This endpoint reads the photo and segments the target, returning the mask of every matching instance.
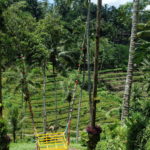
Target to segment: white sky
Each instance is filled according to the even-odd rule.
[[[128,2],[132,2],[134,0],[103,0],[103,4],[107,4],[111,6],[112,5],[113,5],[117,7],[122,4],[124,4]],[[94,3],[97,3],[97,0],[90,0]]]
[[[103,0],[103,4],[107,4],[111,6],[112,5],[116,6],[117,7],[122,4],[124,4],[128,2],[132,2],[134,0]],[[94,3],[97,3],[97,0],[90,0]],[[53,3],[55,1],[53,0],[49,0],[50,3]]]
[[[150,5],[149,5],[144,9],[150,11]]]
[[[120,7],[118,6],[124,4],[128,2],[133,2],[133,0],[103,0],[103,4],[108,4],[110,6],[115,5],[113,6]],[[150,10],[150,5],[148,5],[145,10]],[[97,3],[97,0],[90,0],[94,3]],[[53,3],[55,1],[53,0],[49,0],[50,3]]]

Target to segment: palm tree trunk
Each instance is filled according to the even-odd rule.
[[[55,74],[55,65],[54,67],[53,73],[54,77],[54,82],[55,96],[55,116],[56,114],[55,118],[56,116],[55,121],[55,126],[59,127],[58,126],[58,107],[57,94],[57,86]]]
[[[90,51],[90,43],[89,36],[90,32],[89,34],[90,30],[90,16],[91,4],[91,0],[89,0],[88,13],[87,18],[86,31],[87,45],[87,53],[88,65],[87,63],[88,71],[88,88],[89,100],[90,112],[91,115],[92,111],[92,99],[91,96],[92,98],[91,91],[91,61],[90,56],[91,58]],[[92,122],[92,119],[90,115],[90,122]]]
[[[69,106],[68,107],[68,121],[69,123],[69,118],[71,106],[71,102],[68,102]]]
[[[43,129],[44,133],[46,133],[47,119],[46,105],[46,65],[44,61],[43,70]]]
[[[13,130],[13,141],[15,144],[16,140],[16,127],[14,125]]]
[[[100,37],[100,18],[101,14],[100,12],[101,10],[102,0],[98,0],[97,3],[97,18],[96,33],[96,48],[95,53],[94,68],[94,76],[93,91],[93,97],[92,102],[93,100],[92,104],[93,102],[92,111],[92,115],[91,113],[92,117],[92,121],[91,123],[92,127],[95,127],[96,117],[96,102],[97,92],[98,76],[98,67],[99,61],[98,63],[99,57],[99,51],[100,45],[99,47]]]
[[[100,24],[101,12],[102,0],[97,0],[97,14],[96,31],[96,47],[95,51],[94,68],[94,74],[93,91],[92,99],[91,114],[90,112],[91,118],[91,127],[90,125],[87,129],[88,133],[89,140],[88,141],[88,150],[95,150],[97,144],[100,139],[101,128],[96,126],[96,102],[97,92],[98,76],[98,66],[99,62],[98,64],[99,56],[99,51],[100,45],[99,47],[100,37]],[[93,131],[95,132],[92,132],[88,130],[88,128],[92,128],[90,129]]]
[[[77,119],[76,132],[76,142],[78,142],[79,138],[79,128],[80,118],[81,106],[83,95],[83,90],[85,82],[85,77],[86,63],[86,53],[85,51],[83,58],[84,63],[83,70],[82,83],[82,85],[80,95],[78,107],[78,114]]]
[[[32,105],[29,97],[28,104],[29,109],[30,113],[30,115],[32,122],[33,127],[34,129],[35,134],[36,132],[35,124],[33,111],[32,109]]]
[[[135,52],[135,43],[137,30],[138,14],[139,0],[134,0],[133,5],[133,11],[132,24],[131,37],[130,44],[129,55],[128,66],[126,80],[124,94],[122,110],[122,113],[121,118],[122,122],[124,122],[126,118],[127,116],[128,118],[130,105],[131,90],[132,86],[133,70],[133,63]]]
[[[30,113],[30,118],[31,116],[32,123],[34,130],[35,134],[36,133],[36,129],[35,125],[34,116],[33,112],[32,107],[30,96],[29,87],[28,89],[27,75],[25,61],[24,59],[26,58],[22,57],[22,61],[23,65],[22,70],[22,90],[24,94],[24,99],[26,103],[27,101]]]
[[[2,118],[3,111],[2,98],[2,70],[1,59],[1,55],[0,57],[0,118]]]

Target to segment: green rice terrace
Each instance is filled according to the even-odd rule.
[[[68,115],[70,111],[69,102],[66,100],[68,92],[73,89],[73,86],[76,80],[79,79],[79,84],[76,91],[71,123],[71,137],[72,143],[76,143],[78,109],[80,104],[78,103],[81,98],[81,81],[82,75],[79,71],[75,70],[67,73],[66,77],[59,74],[53,75],[52,68],[50,64],[46,73],[46,111],[47,117],[46,121],[49,132],[52,132],[52,130],[62,131],[66,128],[66,124],[68,121]],[[97,123],[101,125],[105,129],[106,126],[111,124],[114,125],[118,123],[120,119],[121,113],[121,109],[122,101],[126,72],[121,69],[110,69],[99,72],[99,83],[97,103]],[[9,70],[4,73],[3,83],[4,87],[3,94],[7,96],[3,98],[5,99],[4,104],[7,108],[4,113],[7,116],[8,120],[11,115],[12,111],[11,112],[12,107],[18,108],[19,114],[17,115],[18,123],[18,128],[16,132],[18,141],[22,141],[24,138],[32,143],[32,138],[34,135],[31,117],[27,105],[22,98],[22,92],[18,89],[19,83],[21,77],[19,73]],[[30,86],[31,90],[31,102],[34,114],[34,119],[38,134],[39,133],[43,132],[43,80],[42,73],[39,68],[35,68],[29,75],[29,78],[32,82]],[[90,115],[89,112],[88,89],[86,86],[83,91],[83,98],[81,103],[80,120],[79,127],[80,135],[83,135],[84,140],[85,126],[89,123],[89,119]],[[140,85],[144,80],[144,73],[140,72],[135,72],[133,77],[134,85]],[[32,146],[28,146],[33,148],[34,144],[29,144]],[[9,128],[11,133],[12,128]],[[86,79],[87,77],[87,71],[86,73]],[[10,88],[13,87],[13,89]]]

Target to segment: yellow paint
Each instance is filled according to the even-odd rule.
[[[51,133],[41,134],[37,134],[37,144],[39,149],[37,150],[68,150],[68,144],[66,140],[64,132],[60,132],[58,133]]]

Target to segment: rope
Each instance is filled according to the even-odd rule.
[[[33,111],[31,105],[31,101],[29,99],[28,104],[30,113],[33,127],[35,136],[37,135],[37,131],[34,120],[34,116]]]
[[[71,125],[71,121],[70,119],[68,126],[68,136],[67,141],[68,139],[68,145],[70,145],[70,129]]]
[[[83,74],[82,85],[80,95],[78,109],[78,113],[77,120],[76,133],[76,142],[78,142],[79,132],[79,126],[80,118],[81,104],[83,95],[81,94],[83,94],[83,90],[82,89],[84,85],[85,74]]]
[[[26,73],[27,73],[26,69],[25,56],[24,58],[23,53],[20,57],[20,58],[22,62],[22,83],[25,83],[23,84],[22,85],[23,94],[27,95],[26,96],[25,98],[24,96],[24,99],[28,104],[29,109],[30,113],[31,121],[32,119],[32,124],[34,131],[35,137],[37,134],[37,130],[35,124],[34,118],[34,114],[32,108],[31,99],[30,98],[30,94],[28,89],[28,85]]]
[[[79,83],[77,79],[75,82],[75,83],[73,91],[73,96],[71,105],[70,112],[67,125],[66,126],[65,133],[68,133],[68,146],[70,143],[70,130],[71,124],[72,114],[74,109],[73,105],[74,106],[75,99],[77,88],[78,83]],[[80,70],[80,66],[79,65],[78,72]]]
[[[55,126],[59,125],[56,123],[58,123],[57,118],[58,111],[56,110],[58,109],[57,102],[57,94],[56,81],[55,74],[56,76],[55,71],[55,67],[53,65],[53,71],[54,79],[54,83],[55,97],[55,108],[56,112],[55,125]]]
[[[66,134],[68,131],[68,124],[67,122],[66,128],[64,132]]]
[[[86,49],[87,48],[88,64],[88,82],[89,80],[88,86],[89,96],[89,100],[91,103],[91,73],[90,69],[91,71],[90,64],[90,53],[89,46],[90,48],[89,39],[89,33],[90,17],[91,1],[89,0],[88,13],[87,17],[86,30],[84,35],[84,39],[82,47],[84,50],[85,42],[85,38],[86,40],[87,45]],[[76,131],[77,129],[76,138],[78,142],[79,131],[79,127],[80,115],[81,106],[82,98],[83,90],[82,90],[84,85],[85,79],[85,71],[86,55],[85,57],[86,53],[84,53],[84,67],[83,72],[82,85],[80,95],[79,104],[78,111],[77,124]],[[75,95],[73,95],[72,106],[71,110],[70,111],[70,115],[68,123],[66,127],[66,132],[68,129],[70,125],[71,127],[71,120],[72,116],[73,108],[74,103]],[[70,131],[68,131],[68,144],[70,141]],[[76,91],[76,90],[78,83],[76,83],[75,86],[75,90],[74,94]],[[80,64],[78,70],[79,71],[80,69]]]
[[[80,94],[79,102],[78,107],[78,114],[77,118],[76,133],[76,142],[78,142],[79,132],[79,128],[80,116],[81,106],[83,95],[83,89],[85,81],[85,77],[86,73],[85,75],[86,65],[86,52],[83,51],[83,61],[84,62],[83,66],[83,70],[82,83]],[[84,51],[84,49],[86,45],[85,46],[86,33],[87,35],[86,31],[85,31],[83,43],[82,48]]]

